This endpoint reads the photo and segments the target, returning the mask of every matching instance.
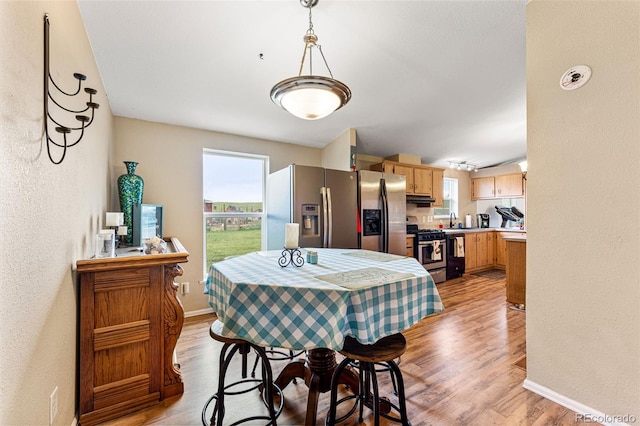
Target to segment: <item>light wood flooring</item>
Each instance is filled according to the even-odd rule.
[[[428,317],[404,333],[408,342],[407,352],[402,356],[400,366],[404,377],[409,417],[413,426],[430,425],[577,425],[574,412],[524,389],[522,383],[527,375],[523,368],[513,365],[525,355],[525,312],[510,309],[505,301],[505,281],[502,273],[492,273],[481,276],[468,274],[461,278],[444,282],[437,286],[446,309],[444,313]],[[131,425],[201,425],[201,411],[205,402],[214,391],[217,381],[217,367],[220,344],[209,337],[208,328],[214,319],[213,314],[187,319],[177,346],[177,352],[186,389],[182,396],[165,400],[162,404],[107,423],[112,426]],[[284,389],[285,405],[277,424],[299,426],[304,424],[307,387],[299,379],[297,384],[291,384]],[[258,394],[256,392],[227,400],[227,415],[225,419],[230,421],[261,409]],[[323,424],[328,405],[329,393],[320,396],[317,424]],[[381,393],[390,395],[392,402],[391,386],[385,373],[381,373]],[[272,362],[275,376],[285,364],[285,361]],[[353,415],[344,425],[357,425],[357,415]],[[372,425],[372,418],[365,418],[365,424]],[[381,424],[392,424],[383,420]]]

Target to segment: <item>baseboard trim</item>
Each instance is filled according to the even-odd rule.
[[[193,311],[185,312],[185,318],[197,316],[201,315],[210,314],[214,312],[212,308],[204,308],[206,309],[202,309]]]
[[[627,422],[634,423],[638,420],[635,416],[629,414],[625,415],[608,415],[583,404],[536,383],[526,378],[523,383],[524,388],[554,402],[555,402],[575,412],[578,423],[600,423],[606,426],[614,426],[629,425]],[[577,417],[582,415],[582,420]]]

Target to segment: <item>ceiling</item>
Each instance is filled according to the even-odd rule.
[[[283,79],[297,75],[304,46],[302,38],[308,27],[308,10],[297,0],[155,1],[78,0],[79,5],[112,111],[115,115],[322,148],[349,128],[356,128],[358,153],[385,157],[399,153],[420,156],[423,163],[447,167],[448,160],[463,161],[482,167],[513,163],[526,157],[525,0],[366,1],[322,0],[312,10],[314,29],[334,77],[350,87],[353,97],[347,105],[325,119],[309,121],[296,118],[272,104],[269,94],[273,85]],[[314,65],[315,74],[328,75],[316,53]]]

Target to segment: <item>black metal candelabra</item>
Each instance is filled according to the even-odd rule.
[[[297,267],[301,267],[304,263],[304,259],[299,249],[297,248],[294,249],[284,248],[282,252],[281,256],[278,260],[278,264],[282,267],[286,267],[291,264]]]

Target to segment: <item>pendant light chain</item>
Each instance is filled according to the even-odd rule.
[[[323,53],[321,45],[317,44],[318,37],[316,36],[313,28],[312,15],[312,7],[316,4],[311,1],[307,1],[303,4],[308,4],[309,14],[308,13],[309,21],[309,27],[304,37],[305,46],[302,57],[298,76],[302,75],[304,64],[306,58],[307,50],[309,50],[309,75],[313,75],[313,67],[312,48],[317,47],[331,78],[334,78],[330,68]]]

